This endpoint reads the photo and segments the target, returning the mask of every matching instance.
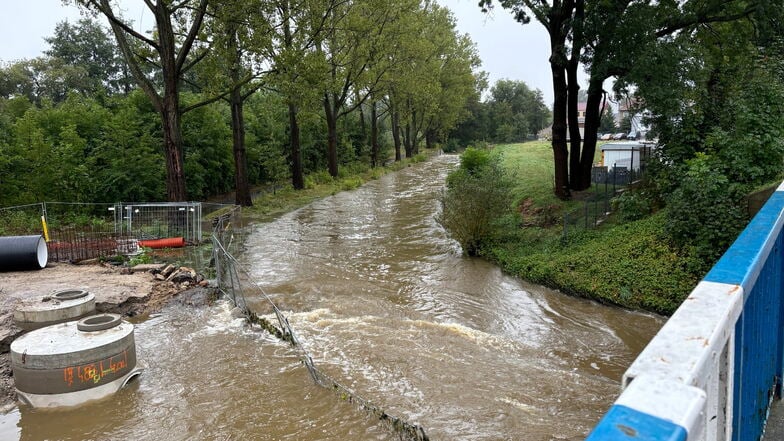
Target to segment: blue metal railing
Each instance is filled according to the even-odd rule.
[[[625,373],[623,380],[624,391],[588,437],[588,441],[628,440],[707,441],[752,441],[761,439],[771,401],[776,397],[781,397],[784,368],[784,311],[782,270],[784,265],[784,184],[782,184],[728,250],[673,315]]]

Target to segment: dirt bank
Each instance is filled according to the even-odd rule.
[[[0,410],[13,404],[15,397],[10,361],[9,348],[12,341],[24,332],[13,324],[13,312],[19,304],[62,289],[84,289],[95,295],[96,301],[96,309],[100,312],[111,312],[129,316],[151,313],[159,309],[173,297],[198,285],[201,277],[178,276],[174,271],[164,276],[160,272],[166,265],[151,265],[137,266],[132,270],[99,264],[91,265],[62,264],[50,264],[40,271],[10,272],[0,272]],[[197,275],[190,269],[182,272]]]

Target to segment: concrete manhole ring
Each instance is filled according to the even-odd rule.
[[[88,317],[82,319],[77,322],[77,328],[79,331],[90,332],[105,330],[118,326],[122,321],[122,317],[117,314],[99,314]]]
[[[68,290],[64,290],[56,292],[50,296],[51,298],[62,301],[76,299],[84,297],[88,295],[87,290],[69,289]]]

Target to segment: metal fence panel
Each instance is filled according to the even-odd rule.
[[[182,237],[189,244],[201,243],[204,230],[211,231],[218,217],[241,227],[241,212],[237,206],[220,204],[204,204],[197,202],[169,203],[98,203],[43,202],[40,203],[0,208],[0,235],[18,235],[41,234],[47,239],[50,261],[77,261],[120,254],[132,254],[138,251],[137,240]]]
[[[186,242],[196,244],[202,242],[201,215],[201,203],[195,202],[179,202],[175,203],[129,203],[117,204],[121,214],[120,221],[120,232],[133,236],[141,240],[177,237],[183,237]]]

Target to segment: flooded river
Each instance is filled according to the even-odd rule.
[[[602,306],[515,280],[484,261],[462,258],[459,248],[433,220],[445,174],[458,163],[456,157],[442,156],[372,182],[355,191],[331,196],[272,222],[251,226],[241,260],[289,319],[295,332],[320,369],[392,414],[422,426],[433,440],[581,440],[619,393],[619,380],[624,370],[661,325],[661,318]],[[46,411],[20,406],[0,418],[0,440],[391,440],[396,438],[373,420],[331,392],[315,385],[291,348],[268,334],[251,330],[229,314],[229,304],[203,309],[172,305],[161,314],[136,323],[137,356],[148,366],[140,380],[110,399],[66,410]],[[252,309],[266,310],[262,298],[247,299]]]

